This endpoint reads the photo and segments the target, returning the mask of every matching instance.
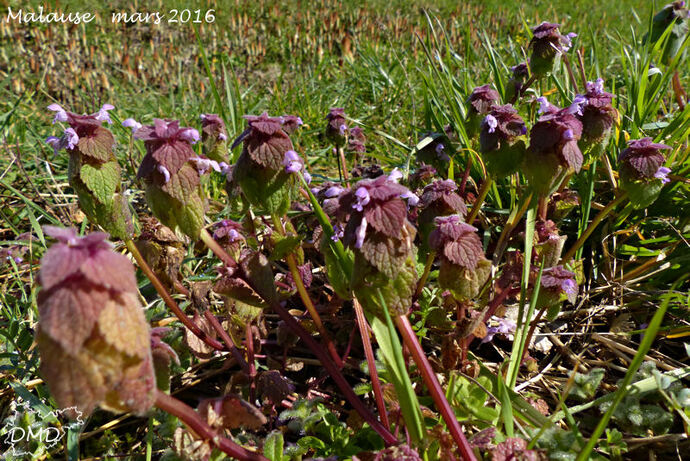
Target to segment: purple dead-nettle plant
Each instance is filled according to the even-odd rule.
[[[336,147],[340,147],[344,146],[349,131],[343,108],[331,108],[326,116],[327,123],[325,132],[327,137]]]
[[[553,321],[560,311],[561,306],[566,300],[573,304],[576,301],[578,293],[578,285],[574,273],[559,265],[544,269],[542,274],[540,291],[537,303],[539,307],[547,309],[547,318]]]
[[[391,180],[386,176],[381,176],[375,179],[362,180],[340,195],[337,216],[340,222],[344,224],[342,240],[344,245],[352,249],[355,255],[355,266],[359,269],[353,274],[352,287],[365,309],[377,316],[384,315],[378,300],[377,292],[379,288],[393,317],[407,313],[416,287],[417,274],[415,265],[416,257],[416,248],[413,243],[417,231],[407,218],[407,205],[401,197],[408,192],[407,188]]]
[[[545,221],[539,220],[535,225],[535,242],[534,249],[536,253],[543,262],[545,269],[557,265],[561,257],[562,251],[567,237],[559,234],[559,230],[554,222],[550,220]]]
[[[333,217],[335,216],[338,205],[338,198],[346,189],[335,182],[327,181],[318,186],[311,189],[314,194],[321,204],[324,211],[328,216]]]
[[[436,170],[432,165],[422,164],[408,177],[408,183],[411,189],[416,190],[422,189],[427,185],[434,181],[438,174]]]
[[[293,115],[284,115],[280,117],[283,129],[288,135],[294,134],[303,124],[301,117]]]
[[[242,246],[242,242],[245,241],[244,230],[241,224],[231,220],[225,219],[219,222],[214,226],[213,237],[233,258],[238,259]]]
[[[631,203],[637,208],[644,208],[655,201],[665,183],[669,182],[667,175],[672,171],[663,165],[665,160],[662,150],[672,149],[667,145],[653,142],[651,138],[647,137],[637,140],[628,141],[628,147],[621,152],[618,159],[620,163],[619,171],[620,185],[629,195]]]
[[[496,335],[500,335],[507,337],[515,332],[517,326],[514,320],[493,316],[492,316],[487,325],[486,335],[481,342],[486,343],[491,342]]]
[[[568,51],[572,44],[572,39],[578,35],[573,32],[563,36],[559,30],[560,24],[544,22],[533,29],[533,37],[528,45],[532,50],[530,61],[530,68],[531,72],[535,77],[540,78],[550,74],[558,57]]]
[[[489,277],[492,263],[486,259],[476,228],[464,222],[462,216],[455,215],[435,217],[436,228],[429,235],[429,247],[436,252],[440,260],[439,279],[439,284],[442,288],[450,290],[456,300],[463,301],[471,299],[477,296]]]
[[[612,105],[613,94],[604,91],[604,80],[600,78],[595,81],[586,83],[586,90],[585,94],[576,96],[573,104],[578,104],[578,109],[577,114],[583,126],[582,138],[580,142],[582,150],[590,161],[596,159],[604,150],[609,141],[611,129],[617,117],[616,109]]]
[[[457,192],[458,188],[456,184],[453,180],[448,179],[446,180],[437,180],[426,186],[423,190],[419,205],[419,211],[417,221],[422,243],[422,248],[426,250],[430,232],[435,228],[435,218],[440,216],[457,215],[464,219],[467,214],[467,209],[464,201]]]
[[[365,147],[366,138],[361,127],[355,126],[349,130],[349,134],[347,148],[348,151],[357,154],[366,153],[366,145]]]
[[[224,121],[217,114],[203,114],[200,116],[202,124],[201,139],[203,147],[203,152],[206,157],[217,162],[228,162],[228,152],[227,143],[228,137]]]
[[[530,77],[529,67],[528,63],[522,63],[512,67],[511,68],[512,75],[506,86],[506,101],[514,101],[520,93],[521,94],[525,85]]]
[[[47,108],[55,113],[53,123],[62,122],[69,124],[62,137],[58,138],[51,136],[46,141],[57,152],[61,149],[66,149],[69,155],[68,181],[78,195],[80,208],[92,222],[97,223],[115,238],[129,239],[133,232],[132,216],[126,198],[122,192],[120,175],[121,170],[113,151],[115,140],[111,132],[102,126],[102,122],[112,123],[107,112],[114,108],[109,104],[103,105],[98,112],[88,115],[80,115],[67,111],[57,104],[52,104]]]
[[[39,278],[41,287],[38,297],[39,320],[36,338],[41,356],[41,372],[53,396],[61,408],[73,406],[88,415],[98,406],[111,411],[144,413],[154,404],[155,381],[150,348],[150,332],[139,299],[134,268],[125,256],[113,251],[105,233],[94,233],[79,238],[75,230],[46,226],[43,233],[56,239],[42,259]]]
[[[474,89],[466,101],[468,105],[467,119],[466,128],[469,136],[473,136],[478,132],[482,121],[492,108],[500,102],[500,94],[488,84]]]
[[[278,117],[271,117],[265,112],[259,116],[243,116],[247,121],[248,126],[233,144],[233,147],[242,141],[243,149],[233,171],[233,179],[239,184],[246,199],[253,205],[268,212],[272,215],[282,216],[288,211],[292,198],[296,191],[298,181],[292,171],[286,171],[297,168],[298,156],[294,163],[286,164],[286,160],[290,160],[293,156],[289,151],[294,152],[294,147],[288,135],[283,129],[282,119]]]
[[[528,132],[523,120],[512,105],[493,106],[482,122],[480,132],[480,148],[487,170],[494,178],[499,179],[507,176],[517,171],[524,158],[526,148],[523,136]]]
[[[154,124],[142,127],[134,133],[134,138],[145,142],[146,154],[136,175],[144,180],[147,202],[152,212],[163,224],[188,236],[193,239],[197,239],[204,224],[205,202],[200,182],[200,174],[213,169],[220,171],[219,165],[209,159],[197,156],[191,145],[199,140],[199,132],[192,128],[180,127],[179,122],[175,120],[154,119]]]
[[[158,389],[169,392],[170,388],[170,368],[172,363],[180,366],[180,361],[178,356],[174,349],[162,339],[172,331],[172,328],[162,327],[151,328],[150,345],[154,370]]]
[[[530,145],[525,158],[525,172],[530,182],[531,187],[540,195],[546,195],[554,186],[558,186],[558,179],[569,173],[580,171],[583,161],[583,157],[578,145],[579,140],[582,134],[582,124],[576,114],[580,105],[574,105],[561,109],[549,103],[544,98],[540,98],[541,116],[530,132]]]
[[[662,62],[668,65],[681,49],[684,40],[688,32],[690,21],[690,14],[685,1],[676,1],[666,5],[653,17],[652,24],[651,37],[646,36],[642,38],[645,43],[648,39],[653,44],[660,40],[668,28],[672,26],[671,30],[664,47],[662,58]]]

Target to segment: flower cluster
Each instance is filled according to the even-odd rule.
[[[514,101],[522,92],[524,87],[530,76],[529,65],[528,63],[521,63],[511,68],[512,75],[506,86],[506,101]]]
[[[459,300],[470,299],[476,296],[489,277],[491,264],[485,257],[482,245],[474,227],[462,221],[462,217],[458,215],[435,217],[436,227],[429,236],[429,245],[432,250],[436,251],[441,262],[439,273],[439,283],[441,287],[450,290],[454,297]]]
[[[345,117],[344,108],[331,108],[325,118],[327,120],[326,131],[326,137],[338,147],[342,147],[345,143],[348,132],[348,126]]]
[[[619,174],[621,182],[621,187],[629,193],[632,204],[638,208],[643,208],[655,201],[664,184],[670,181],[667,176],[672,170],[663,166],[665,159],[660,150],[672,149],[667,145],[653,142],[651,137],[628,141],[628,147],[621,152],[618,159],[620,163]]]
[[[434,226],[434,219],[439,216],[455,215],[456,214],[464,218],[467,214],[467,209],[464,201],[456,192],[458,188],[454,181],[449,180],[437,180],[426,186],[423,190],[420,201],[418,218],[417,222],[422,240],[423,247],[425,247],[430,233]]]
[[[577,95],[572,103],[578,105],[577,115],[583,126],[582,139],[583,148],[588,150],[594,146],[598,146],[595,157],[600,154],[608,143],[611,130],[617,114],[611,103],[613,96],[612,94],[604,91],[603,83],[603,79],[600,78],[595,81],[586,83],[586,90],[585,94]]]
[[[351,189],[345,191],[339,196],[336,214],[341,222],[346,222],[342,238],[343,243],[354,251],[357,270],[352,281],[353,287],[366,300],[362,306],[378,315],[382,313],[375,305],[375,289],[380,288],[390,310],[400,314],[408,309],[417,276],[415,265],[415,248],[413,244],[416,232],[413,226],[407,219],[407,207],[402,197],[407,195],[410,190],[385,176],[380,176],[375,179],[365,179],[360,181]]]
[[[227,143],[228,137],[224,121],[217,114],[202,114],[201,117],[202,124],[201,139],[203,147],[203,152],[206,157],[217,162],[228,162],[228,154]]]
[[[572,39],[578,35],[574,33],[569,33],[565,36],[560,33],[559,29],[560,25],[546,22],[543,22],[533,29],[533,37],[529,44],[532,51],[530,59],[530,69],[533,74],[538,77],[542,77],[548,74],[552,71],[556,58],[568,51],[572,44]]]
[[[539,111],[542,115],[532,128],[530,132],[530,144],[526,158],[526,172],[534,189],[538,192],[544,194],[553,186],[556,179],[565,172],[579,172],[582,166],[583,158],[578,142],[582,134],[582,124],[576,115],[579,109],[579,105],[575,104],[562,109],[550,104],[544,97],[538,99],[541,106]]]
[[[293,193],[297,182],[292,173],[301,170],[303,165],[299,157],[294,151],[293,145],[288,135],[284,130],[285,117],[271,117],[265,112],[258,116],[243,116],[247,121],[248,126],[233,144],[233,148],[242,141],[243,145],[242,153],[233,169],[233,178],[240,186],[244,195],[250,203],[263,209],[272,214],[282,215],[289,209]]]
[[[523,120],[512,105],[494,106],[482,121],[479,138],[481,151],[488,171],[494,178],[501,178],[513,173],[517,170],[524,157],[525,147],[524,141],[517,139],[527,133],[527,129]]]
[[[574,273],[559,265],[545,269],[543,271],[541,279],[541,288],[538,303],[542,306],[555,307],[555,309],[550,309],[547,314],[549,319],[553,319],[560,309],[561,304],[565,299],[574,304],[577,297],[578,291],[578,287]]]
[[[78,237],[75,230],[45,226],[44,233],[58,240],[43,256],[39,278],[42,288],[38,297],[39,312],[40,316],[36,338],[41,355],[41,371],[60,408],[75,406],[85,414],[90,414],[97,406],[117,412],[131,411],[142,414],[153,405],[155,385],[150,346],[150,333],[139,299],[133,266],[125,256],[112,251],[104,233],[93,233],[82,238]]]
[[[299,116],[291,115],[284,115],[280,117],[283,130],[289,135],[293,134],[303,125],[303,121]]]
[[[144,179],[147,203],[156,217],[165,225],[173,229],[177,229],[192,238],[197,238],[204,223],[205,204],[200,186],[200,175],[212,168],[221,171],[216,161],[197,156],[191,145],[199,140],[199,134],[196,129],[180,126],[177,120],[154,119],[154,125],[143,126],[134,133],[134,138],[145,142],[146,154],[140,165],[137,176]]]
[[[115,108],[109,104],[103,105],[98,112],[88,115],[80,115],[67,111],[58,104],[52,104],[47,108],[55,113],[53,123],[64,122],[70,125],[60,138],[53,136],[47,138],[46,142],[53,148],[55,153],[64,148],[70,154],[68,180],[78,195],[80,207],[90,220],[97,223],[117,238],[129,238],[133,232],[132,217],[126,200],[121,190],[120,167],[113,152],[115,140],[111,132],[102,126],[103,122],[112,123],[107,112]]]

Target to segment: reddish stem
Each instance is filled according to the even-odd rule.
[[[250,399],[253,403],[255,399],[256,382],[255,382],[257,373],[256,371],[254,350],[253,337],[252,327],[250,322],[246,322],[246,347],[248,359],[248,364],[250,383]]]
[[[373,391],[382,424],[389,430],[390,425],[383,397],[383,393],[376,366],[374,354],[369,333],[369,327],[360,304],[356,299],[353,300],[357,323],[361,336],[369,372],[371,379]]]
[[[221,351],[226,350],[225,346],[215,339],[209,336],[194,323],[179,307],[149,266],[141,254],[132,240],[126,240],[125,245],[135,259],[139,267],[144,273],[167,306],[183,324],[186,327],[195,335],[205,343],[214,349]]]
[[[473,156],[469,155],[467,163],[460,186],[459,187],[459,195],[464,198],[465,196],[465,190],[466,184],[470,174],[471,168],[473,161]]]
[[[374,415],[358,397],[330,356],[305,328],[300,325],[287,309],[277,302],[273,301],[269,305],[285,323],[287,327],[299,336],[322,364],[343,394],[345,398],[368,424],[381,436],[387,446],[398,444],[397,438],[386,428],[382,425]],[[218,244],[212,245],[207,245],[225,264],[236,268],[238,275],[243,276],[243,271],[233,259]],[[215,242],[207,232],[205,237],[202,230],[202,239],[206,244],[209,240]],[[248,277],[242,277],[252,289],[256,289]]]
[[[237,444],[231,440],[220,435],[204,421],[196,411],[181,401],[162,392],[157,389],[156,396],[155,406],[162,410],[175,416],[199,436],[229,456],[242,461],[269,461],[259,453],[250,451]]]
[[[397,316],[395,321],[404,341],[421,373],[432,397],[446,424],[450,433],[458,447],[463,460],[468,461],[477,461],[474,453],[462,431],[454,412],[445,396],[442,388],[413,330],[409,320],[406,316]]]

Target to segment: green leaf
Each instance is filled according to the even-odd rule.
[[[81,167],[79,177],[100,203],[107,204],[111,203],[120,183],[120,168],[116,160],[100,164],[94,164],[84,163]]]
[[[266,437],[263,449],[263,453],[269,460],[274,461],[283,461],[283,453],[284,441],[282,433],[278,431],[273,431]]]
[[[301,241],[301,237],[292,235],[284,236],[277,233],[273,233],[275,239],[274,248],[271,254],[270,258],[275,261],[284,259],[288,254],[293,254],[300,245]]]

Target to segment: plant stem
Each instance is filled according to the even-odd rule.
[[[237,444],[231,440],[220,435],[204,421],[196,411],[181,401],[158,390],[156,390],[156,397],[155,406],[162,410],[175,416],[179,419],[191,430],[210,444],[216,447],[227,455],[242,461],[269,461],[265,457],[258,453],[250,451]]]
[[[285,257],[287,262],[300,298],[310,314],[319,332],[323,338],[331,355],[339,368],[343,368],[343,363],[330,336],[327,331],[305,287],[298,269],[296,261],[293,254],[289,254]],[[276,216],[272,216],[273,223],[279,233],[284,236],[286,235],[281,219]]]
[[[464,197],[465,190],[466,184],[470,174],[471,168],[473,161],[473,156],[468,154],[468,159],[459,188],[459,194]]]
[[[322,348],[304,327],[302,327],[288,311],[282,306],[276,302],[271,304],[272,308],[292,331],[299,336],[301,340],[305,342],[307,346],[317,357],[341,391],[346,399],[360,415],[383,439],[387,446],[393,445],[398,443],[397,438],[385,427],[384,427],[359,398],[348,383],[340,370],[335,364],[328,353]]]
[[[344,147],[340,146],[342,147],[338,147],[338,155],[339,157],[342,170],[342,175],[345,182],[349,181],[348,180],[348,176],[344,151]]]
[[[231,257],[225,251],[205,229],[201,229],[200,238],[209,249],[227,266],[233,268],[237,267],[237,262]]]
[[[603,209],[599,213],[592,221],[575,243],[562,258],[561,261],[564,264],[568,262],[572,259],[576,252],[585,242],[600,223],[609,213],[615,209],[615,207],[627,199],[627,193],[623,192]]]
[[[183,324],[186,327],[194,334],[205,343],[214,349],[221,351],[226,350],[225,346],[215,339],[210,337],[195,324],[179,307],[152,270],[147,263],[132,240],[126,240],[125,245],[136,261],[139,267],[148,279],[168,307]]]
[[[395,318],[395,323],[402,336],[404,343],[407,347],[412,355],[413,359],[420,370],[431,395],[461,453],[462,459],[466,461],[476,461],[476,457],[465,436],[452,408],[445,396],[445,394],[415,334],[408,318],[403,315]]]
[[[466,220],[467,223],[471,225],[478,214],[483,203],[489,191],[493,181],[490,177],[487,177],[482,184],[481,189],[480,187],[479,195],[475,201],[469,214]]]
[[[421,277],[418,282],[415,293],[413,297],[413,302],[417,300],[421,294],[424,287],[428,278],[431,268],[435,259],[436,251],[431,250],[428,255],[424,270]]]
[[[277,302],[270,302],[271,307],[285,323],[287,327],[297,335],[317,357],[341,391],[346,399],[360,415],[383,439],[387,447],[398,443],[397,439],[389,430],[384,427],[358,397],[330,356],[305,328],[300,325],[287,309]],[[243,272],[241,268],[212,238],[209,234],[202,230],[202,239],[213,252],[228,266],[237,268],[239,273]],[[245,281],[254,289],[255,288],[249,279],[245,277]],[[214,243],[216,245],[208,245],[207,241]],[[204,233],[207,237],[204,241]]]
[[[369,326],[364,315],[363,309],[358,300],[354,297],[353,302],[356,318],[362,341],[372,384],[372,388],[382,424],[389,430],[390,426],[383,396],[381,385],[376,367],[375,359],[371,342],[369,331]]]
[[[251,322],[246,322],[245,329],[247,355],[248,357],[248,364],[250,384],[250,399],[253,403],[255,399],[256,383],[255,381],[257,373],[256,370],[254,353],[253,336]]]

